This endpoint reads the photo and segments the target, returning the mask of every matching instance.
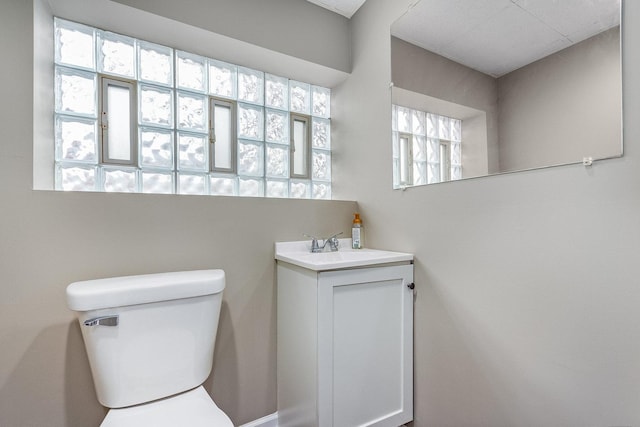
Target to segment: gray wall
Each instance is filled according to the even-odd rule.
[[[640,109],[640,64],[640,3],[625,1],[623,38],[624,58],[625,157],[596,163],[589,169],[575,165],[412,188],[405,191],[391,191],[390,100],[389,88],[390,23],[404,12],[411,0],[368,0],[352,20],[353,75],[334,92],[342,100],[335,141],[346,141],[335,161],[341,197],[358,199],[370,246],[414,252],[416,257],[415,354],[415,426],[589,426],[640,425],[640,292],[636,271],[640,242],[640,122],[633,119]]]

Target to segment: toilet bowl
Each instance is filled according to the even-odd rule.
[[[98,398],[101,404],[110,409],[100,427],[127,427],[140,426],[169,427],[177,426],[204,427],[234,427],[227,415],[219,409],[202,385],[211,372],[214,347],[226,274],[221,270],[200,270],[92,280],[72,283],[67,288],[67,300],[69,308],[77,312]]]

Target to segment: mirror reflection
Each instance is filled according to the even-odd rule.
[[[622,156],[622,97],[620,39],[620,0],[421,0],[392,25],[391,34],[394,188],[400,188],[501,173]]]

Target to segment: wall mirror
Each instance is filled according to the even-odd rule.
[[[622,156],[622,91],[620,33],[621,0],[420,0],[391,25],[392,124],[394,188],[400,188],[523,170]]]

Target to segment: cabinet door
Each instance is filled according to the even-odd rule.
[[[319,394],[319,427],[389,426],[396,427],[412,420],[413,408],[413,292],[407,287],[413,280],[413,265],[348,270],[321,273],[318,284]]]

